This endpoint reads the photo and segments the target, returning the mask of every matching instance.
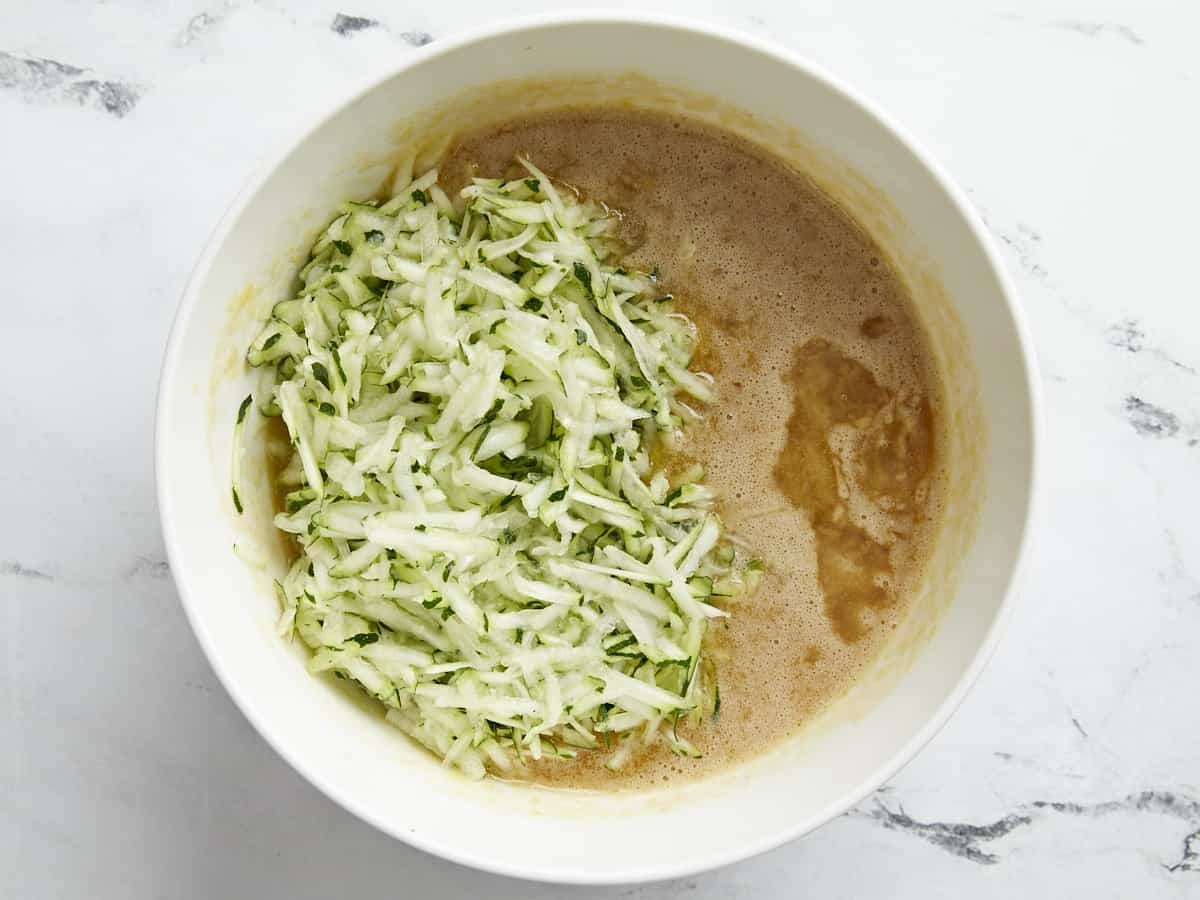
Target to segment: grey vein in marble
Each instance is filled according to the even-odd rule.
[[[134,563],[126,572],[126,577],[130,579],[141,578],[149,578],[159,580],[170,578],[170,564],[165,560],[143,555],[137,557]]]
[[[690,895],[697,891],[700,885],[696,879],[688,879],[669,882],[634,886],[621,890],[617,896],[623,898],[647,898],[647,900],[669,900]]]
[[[1088,776],[1067,766],[1053,764],[1040,757],[1021,755],[1006,751],[993,751],[992,755],[996,758],[1015,767],[1057,778],[1084,781]],[[1086,740],[1088,736],[1081,736]]]
[[[1163,528],[1163,539],[1168,555],[1171,567],[1170,571],[1161,573],[1165,581],[1169,584],[1182,586],[1185,593],[1185,598],[1192,602],[1200,602],[1200,583],[1191,574],[1182,548],[1173,530],[1169,528]],[[1188,445],[1195,446],[1195,440],[1191,440]]]
[[[1057,288],[1040,257],[1043,239],[1041,233],[1029,224],[1019,221],[1010,227],[1001,227],[993,222],[976,198],[976,207],[985,226],[1008,253],[1022,272],[1041,283],[1069,311],[1091,327],[1098,329],[1104,326],[1096,320],[1088,303],[1072,300]],[[1148,343],[1142,326],[1136,319],[1125,318],[1107,327],[1108,344],[1132,355],[1162,363],[1190,375],[1197,375],[1197,369],[1175,358],[1160,348]],[[1126,416],[1137,431],[1145,436],[1172,437],[1179,429],[1179,421],[1172,413],[1130,396],[1125,402]],[[1061,382],[1067,379],[1051,374],[1050,378]]]
[[[1059,20],[1052,25],[1059,29],[1069,31],[1089,37],[1098,37],[1110,35],[1138,46],[1144,45],[1145,42],[1141,36],[1131,28],[1125,25],[1113,23],[1102,23],[1074,20]]]
[[[429,33],[421,31],[409,31],[400,33],[401,39],[415,47],[425,46],[433,41],[433,37]]]
[[[220,24],[225,19],[225,12],[202,11],[193,16],[182,30],[176,36],[173,43],[177,46],[188,46],[196,42],[206,33]]]
[[[1169,871],[1176,872],[1182,871],[1193,872],[1200,872],[1200,828],[1185,837],[1183,853],[1180,861],[1167,867]]]
[[[330,30],[342,37],[349,37],[360,32],[375,29],[381,29],[391,33],[391,29],[378,20],[338,12],[330,24]],[[399,39],[412,46],[417,47],[425,46],[433,41],[432,36],[426,32],[420,31],[405,31],[398,34]]]
[[[1052,814],[1097,818],[1120,812],[1131,812],[1165,816],[1181,820],[1192,830],[1184,836],[1179,860],[1161,863],[1168,871],[1200,871],[1200,801],[1168,791],[1144,791],[1119,799],[1088,804],[1052,801],[1033,801],[990,823],[978,824],[954,822],[922,822],[911,817],[900,807],[894,810],[877,800],[874,810],[856,810],[851,816],[865,816],[887,829],[903,832],[919,838],[948,853],[981,865],[992,865],[1002,862],[1002,857],[988,849],[988,844],[1021,829],[1033,826],[1047,815]]]
[[[1068,32],[1088,38],[1099,38],[1110,36],[1135,46],[1143,46],[1146,42],[1137,31],[1125,24],[1072,19],[1047,20],[1043,18],[1013,14],[1002,15],[1003,19],[1011,22],[1027,24],[1036,27]]]
[[[364,17],[349,15],[340,12],[335,15],[330,25],[330,29],[337,34],[344,37],[360,31],[376,28],[380,26],[380,21]]]
[[[894,811],[879,801],[875,809],[865,814],[889,830],[901,831],[920,838],[945,851],[973,862],[990,865],[999,862],[999,857],[980,848],[980,844],[1005,836],[1016,829],[1033,823],[1031,815],[1011,814],[991,823],[980,825],[964,823],[920,822],[907,815],[901,807]]]
[[[9,576],[34,580],[54,581],[53,576],[47,573],[34,568],[24,566],[21,562],[8,560],[0,563],[0,576]]]
[[[85,69],[55,60],[36,57],[23,57],[0,50],[0,89],[13,90],[30,101],[48,103],[72,103],[78,106],[100,110],[120,118],[132,111],[142,96],[143,89],[136,84],[98,78]]]
[[[240,8],[254,4],[258,0],[223,0],[223,2],[204,9],[192,16],[184,27],[175,36],[172,42],[175,47],[187,47],[199,43],[210,33],[226,23],[230,16]]]
[[[1118,800],[1089,804],[1038,801],[1031,805],[1038,809],[1063,814],[1096,818],[1118,812],[1135,812],[1172,817],[1183,821],[1193,830],[1184,836],[1179,861],[1163,864],[1164,868],[1172,872],[1185,871],[1200,871],[1200,800],[1166,791],[1143,791]]]
[[[1180,430],[1180,423],[1177,416],[1165,409],[1147,402],[1132,394],[1125,397],[1123,405],[1126,419],[1136,432],[1143,437],[1158,438],[1173,438]]]
[[[1146,344],[1145,334],[1137,320],[1131,319],[1124,319],[1109,328],[1109,344],[1132,354],[1146,356],[1193,375],[1197,374],[1196,369],[1172,357],[1161,349]]]
[[[967,192],[971,197],[977,213],[989,233],[1009,251],[1022,271],[1040,281],[1046,281],[1049,272],[1039,259],[1039,246],[1043,240],[1041,234],[1031,226],[1023,222],[1017,222],[1010,227],[1002,227],[996,223],[974,190],[968,188]]]
[[[1036,248],[1042,239],[1041,235],[1030,226],[1023,223],[1018,223],[1014,231],[1002,231],[998,229],[993,229],[993,233],[1005,245],[1010,248],[1015,255],[1020,266],[1027,274],[1039,279],[1045,279],[1048,273],[1045,267],[1038,261]]]

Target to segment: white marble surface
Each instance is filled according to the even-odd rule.
[[[785,44],[847,78],[903,120],[965,186],[1003,248],[1036,336],[1048,416],[1044,512],[1029,579],[1000,652],[960,712],[913,764],[861,807],[803,840],[754,860],[694,879],[622,890],[571,890],[572,897],[1200,897],[1200,451],[1200,247],[1198,4],[1006,2],[998,3],[696,0],[637,4],[708,18]],[[6,898],[419,897],[559,898],[568,892],[470,872],[402,846],[349,816],[294,774],[251,730],[218,685],[186,626],[164,559],[152,487],[152,413],[161,351],[182,285],[204,239],[260,153],[272,151],[316,101],[338,96],[422,44],[497,15],[495,3],[338,0],[291,4],[209,0],[58,2],[0,4],[0,424],[2,667],[0,687],[0,895]],[[513,0],[504,9],[529,13],[540,4]]]

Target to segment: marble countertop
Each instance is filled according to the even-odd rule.
[[[984,216],[1015,278],[1036,340],[1048,411],[1043,514],[1028,580],[999,653],[955,718],[911,765],[858,808],[799,842],[707,876],[627,889],[571,889],[574,898],[1047,896],[1200,897],[1200,547],[1200,291],[1197,286],[1200,133],[1196,5],[1010,0],[1005,3],[692,0],[630,4],[706,18],[779,42],[825,65],[886,107],[941,159]],[[206,236],[260,155],[274,150],[315,105],[340,95],[424,44],[496,15],[494,3],[393,4],[384,0],[101,2],[0,5],[0,240],[2,268],[0,591],[5,648],[0,693],[0,895],[11,898],[430,897],[556,898],[567,891],[474,873],[411,850],[353,818],[304,782],[259,739],[219,686],[189,631],[170,579],[156,516],[152,467],[153,404],[162,349],[182,286]],[[511,0],[506,12],[533,12],[539,3]]]

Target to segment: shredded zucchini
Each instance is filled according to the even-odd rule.
[[[387,706],[387,719],[452,765],[477,778],[545,757],[571,759],[581,750],[609,748],[608,766],[618,767],[643,745],[663,739],[680,755],[697,754],[678,724],[716,713],[720,700],[711,664],[702,664],[706,626],[745,585],[697,468],[672,485],[651,467],[649,445],[669,438],[693,413],[680,399],[710,400],[711,380],[688,369],[695,343],[693,325],[676,312],[650,275],[618,268],[611,215],[561,189],[525,160],[529,176],[511,181],[476,179],[452,204],[429,171],[383,203],[346,203],[313,248],[295,297],[279,303],[249,350],[248,361],[266,372],[256,410],[283,417],[295,454],[280,476],[289,493],[275,525],[294,537],[300,552],[279,586],[282,634],[296,633],[313,650],[308,668],[350,678]],[[233,497],[241,506],[236,448]],[[238,442],[250,403],[238,412]]]

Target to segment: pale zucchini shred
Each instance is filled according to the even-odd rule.
[[[452,203],[429,171],[382,204],[349,202],[314,246],[296,298],[280,303],[249,350],[249,362],[266,368],[257,408],[285,419],[295,453],[282,478],[291,493],[275,524],[297,542],[300,554],[277,586],[282,608],[280,632],[297,634],[314,651],[308,668],[353,680],[387,707],[389,721],[471,778],[511,770],[529,759],[573,759],[578,751],[609,747],[608,767],[617,769],[641,747],[662,740],[683,756],[698,752],[678,730],[680,719],[694,723],[719,709],[716,679],[703,655],[706,624],[762,573],[755,560],[744,579],[697,470],[688,471],[674,489],[652,469],[647,445],[684,426],[683,395],[705,403],[713,394],[712,380],[689,370],[696,330],[663,296],[653,276],[618,268],[608,210],[579,200],[524,160],[528,179],[477,179]],[[239,408],[233,491],[239,507],[240,439],[249,399]]]

